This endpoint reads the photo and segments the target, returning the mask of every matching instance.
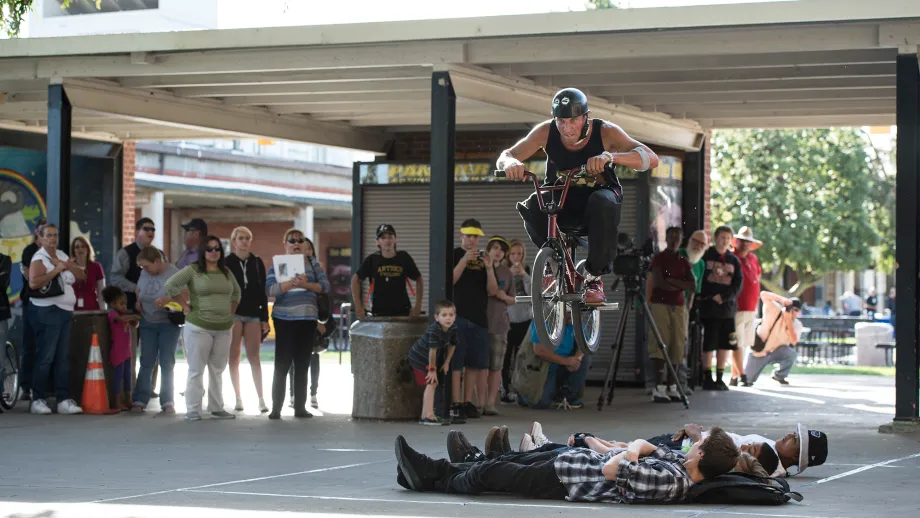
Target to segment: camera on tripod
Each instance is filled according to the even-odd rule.
[[[645,277],[650,268],[653,253],[650,240],[641,248],[637,248],[632,237],[625,233],[619,233],[618,238],[618,253],[613,264],[613,273],[618,276],[623,277]]]

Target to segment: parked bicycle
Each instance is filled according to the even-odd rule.
[[[21,392],[19,384],[19,356],[15,346],[11,341],[7,341],[0,356],[0,387],[2,387],[2,393],[0,393],[0,407],[6,410],[14,408],[19,399]]]

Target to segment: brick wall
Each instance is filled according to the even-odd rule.
[[[122,228],[122,246],[126,246],[134,241],[136,233],[135,226],[137,215],[135,208],[135,166],[136,162],[135,143],[132,141],[126,141],[123,145],[122,202],[122,213],[123,217]]]
[[[455,142],[455,153],[458,160],[497,159],[499,153],[512,146],[526,134],[527,130],[473,131],[457,131]],[[397,133],[386,160],[413,161],[428,162],[430,158],[430,134],[420,132]],[[541,152],[534,156],[538,158],[545,156]]]

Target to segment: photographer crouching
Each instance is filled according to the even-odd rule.
[[[666,368],[665,362],[669,360],[676,369],[683,363],[689,320],[684,292],[695,290],[696,282],[689,260],[678,253],[679,246],[683,238],[682,230],[678,227],[671,227],[666,230],[667,248],[656,254],[651,264],[652,282],[652,293],[650,301],[651,316],[659,330],[669,358],[665,358],[656,336],[652,334],[648,350],[654,371],[657,377],[657,383],[652,393],[653,402],[678,402],[682,400],[677,388],[673,370]]]

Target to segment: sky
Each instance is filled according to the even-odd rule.
[[[585,10],[585,0],[465,0],[448,2],[433,0],[345,0],[341,3],[348,9],[329,9],[330,4],[323,0],[259,0],[259,10],[252,9],[252,0],[219,0],[219,28],[258,27],[288,25],[312,25],[422,19],[471,17]],[[717,4],[751,3],[765,0],[621,0],[617,3],[623,8],[641,8]]]

